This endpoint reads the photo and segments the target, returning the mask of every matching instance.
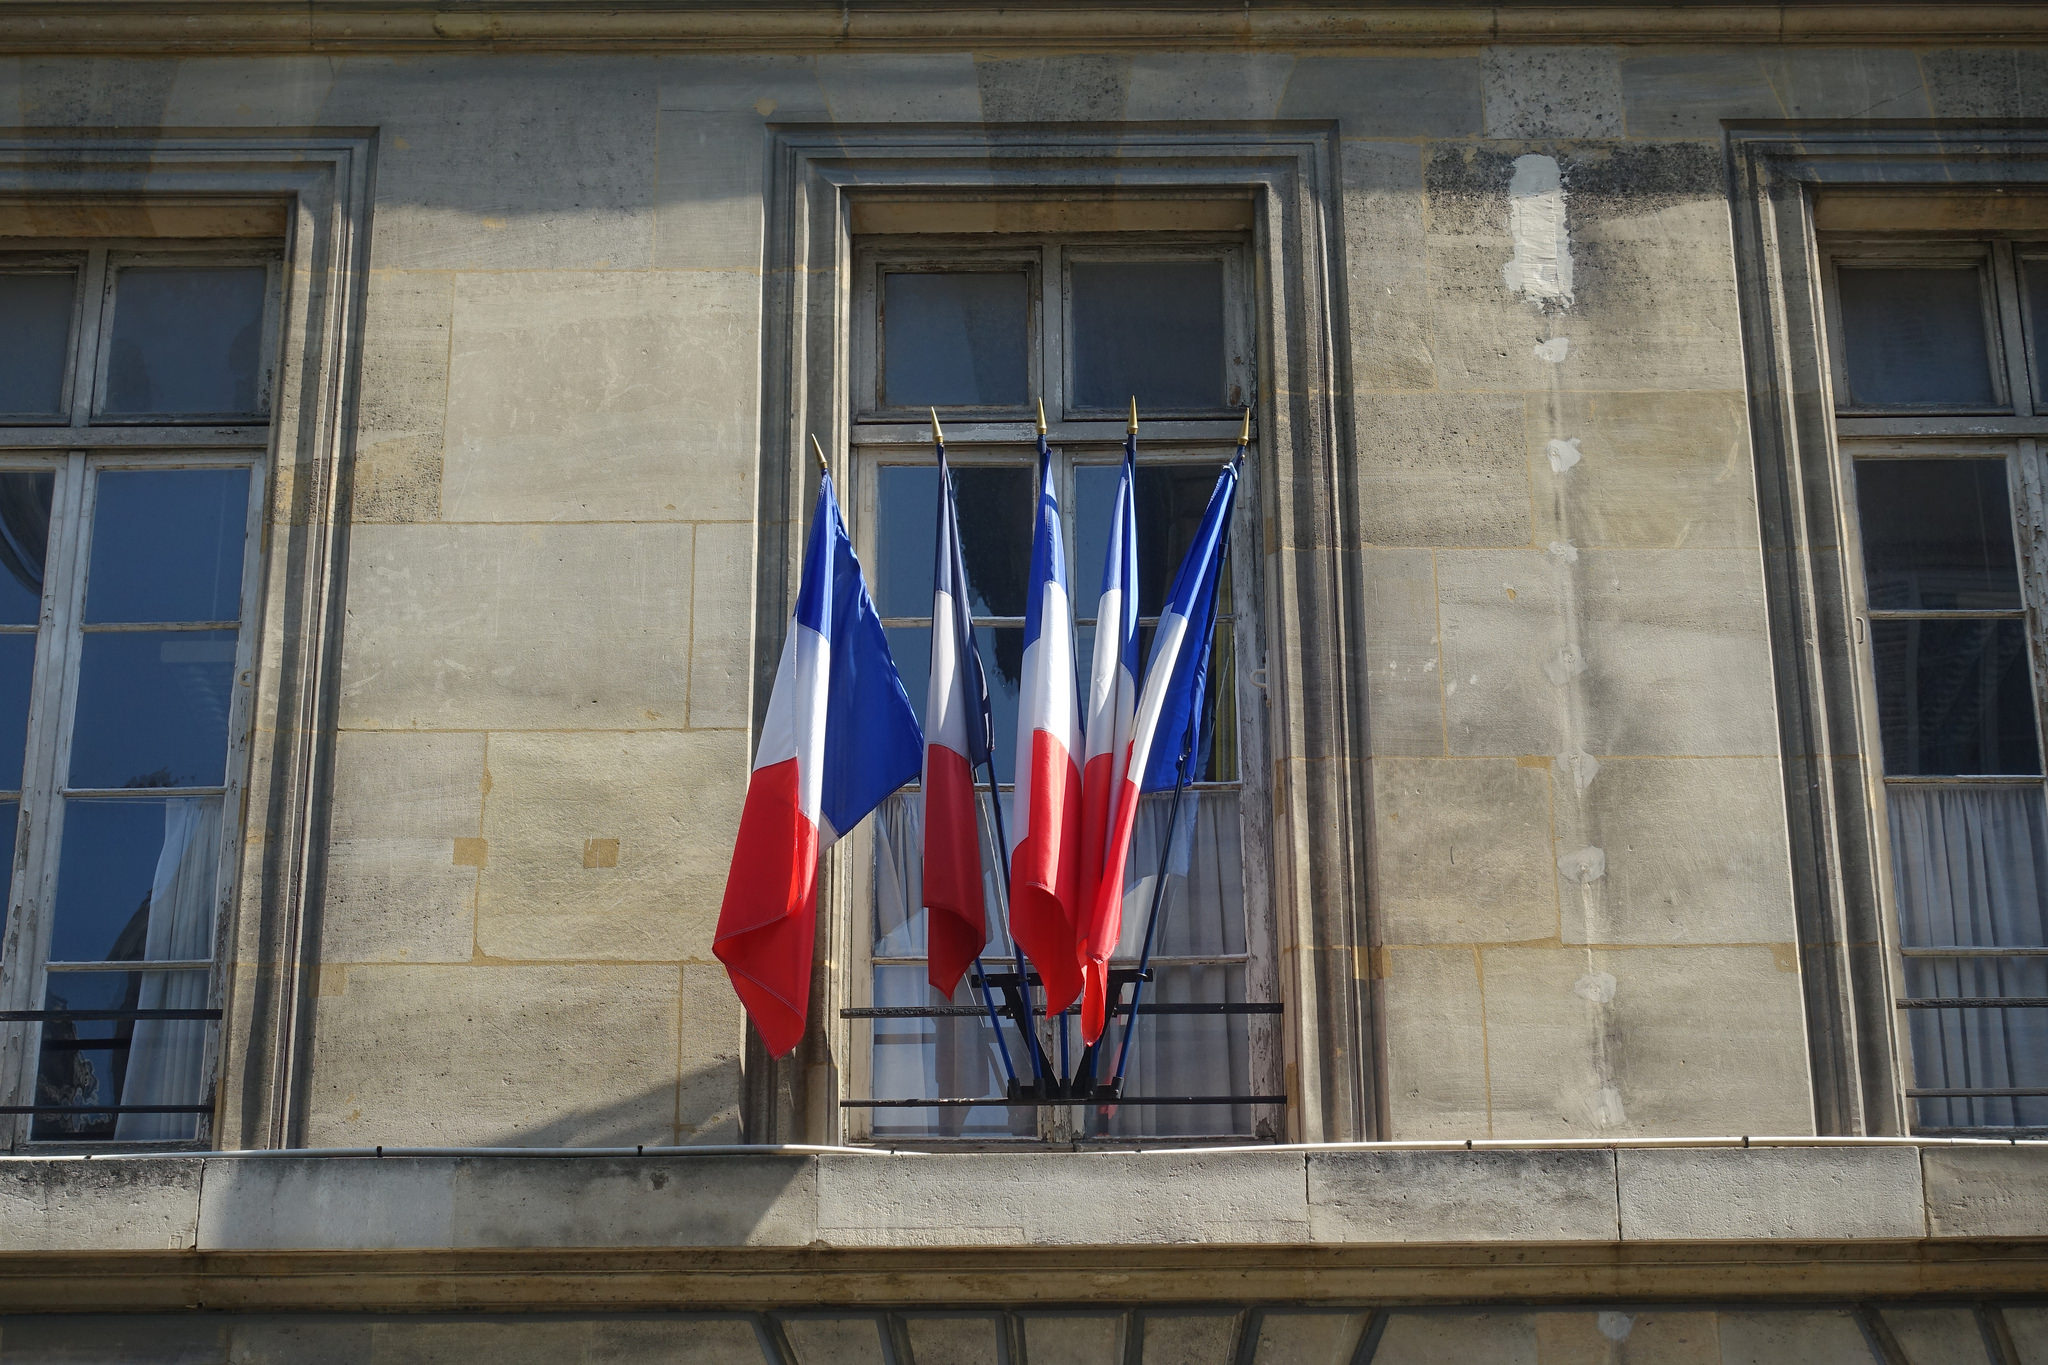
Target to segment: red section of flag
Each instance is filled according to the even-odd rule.
[[[1077,901],[1077,921],[1084,927],[1097,896],[1103,873],[1116,796],[1115,755],[1104,753],[1089,759],[1082,772],[1082,797],[1081,854]]]
[[[928,908],[928,981],[941,995],[950,997],[967,968],[981,952],[987,938],[981,854],[974,777],[966,757],[942,744],[929,744],[926,753],[924,808],[923,904]]]
[[[738,996],[772,1056],[780,1057],[792,1051],[803,1036],[809,995],[816,921],[815,907],[818,830],[798,805],[798,760],[791,759],[755,770],[750,780],[712,950],[727,969]]]
[[[1012,934],[1038,971],[1046,992],[1046,1010],[1050,1016],[1067,1008],[1081,992],[1078,927],[1081,920],[1076,852],[1080,841],[1080,777],[1073,758],[1050,733],[1040,729],[1032,735],[1029,810],[1016,812],[1025,825],[1011,858],[1010,895]]]
[[[1122,890],[1140,797],[1138,786],[1127,778],[1120,792],[1105,865],[1094,895],[1084,907],[1086,918],[1078,962],[1082,978],[1082,1035],[1084,1043],[1093,1044],[1099,1039],[1106,1025],[1109,962],[1121,937]]]

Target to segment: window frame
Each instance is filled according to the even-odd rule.
[[[71,787],[68,766],[83,644],[91,530],[100,476],[107,471],[137,469],[243,468],[249,471],[239,608],[222,783],[160,790],[165,794],[216,795],[221,804],[206,1008],[227,1012],[252,758],[270,504],[271,417],[223,427],[217,415],[184,415],[147,420],[96,417],[110,331],[115,260],[267,266],[259,393],[268,405],[278,371],[286,242],[107,240],[0,252],[0,270],[20,262],[69,256],[81,261],[65,375],[67,404],[60,420],[0,425],[0,470],[50,469],[56,476],[27,721],[29,729],[17,822],[17,849],[5,923],[17,950],[0,959],[0,1009],[42,1010],[49,977],[54,901],[66,804],[91,789]],[[42,1021],[0,1022],[0,1106],[32,1106],[41,1060]],[[206,1029],[199,1116],[191,1138],[115,1140],[164,1150],[203,1149],[214,1144],[228,1023],[222,1018]],[[0,1150],[106,1150],[109,1139],[33,1138],[34,1114],[0,1113]],[[66,962],[53,972],[170,970],[147,962]]]

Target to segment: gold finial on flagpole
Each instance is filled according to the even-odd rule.
[[[1237,443],[1240,447],[1248,445],[1250,436],[1250,425],[1252,410],[1248,403],[1244,409],[1240,435]]]
[[[1139,430],[1138,419],[1138,410],[1135,396],[1132,396],[1130,402],[1130,413],[1127,428],[1127,433],[1134,434]]]
[[[814,433],[809,437],[821,474],[829,474],[828,462],[822,447]]]
[[[935,444],[944,445],[943,434],[936,413],[935,406],[929,409],[933,437]]]
[[[1036,399],[1037,413],[1037,433],[1042,436],[1048,433],[1042,398]]]

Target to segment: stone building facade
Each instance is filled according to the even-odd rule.
[[[0,977],[0,1361],[1406,1362],[2048,1362],[2048,880],[2038,727],[2048,667],[2048,12],[2035,5],[785,5],[4,0],[0,21],[0,583],[1,727],[26,728]],[[1171,545],[1251,411],[1211,755],[1185,866],[1157,874],[1184,908],[1125,1105],[1005,1106],[988,1027],[923,998],[914,918],[888,918],[898,805],[828,855],[809,1036],[781,1061],[752,1044],[711,939],[817,481],[806,438],[822,441],[900,657],[915,653],[929,397],[954,438],[972,539],[996,546],[1029,479],[1030,399],[1045,398],[1084,584],[1092,499],[1124,436],[1115,374],[1139,390],[1150,529]],[[997,675],[1015,617],[983,603]]]

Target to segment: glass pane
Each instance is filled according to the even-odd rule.
[[[925,911],[922,904],[923,837],[921,796],[915,791],[900,791],[889,798],[876,810],[876,888],[870,951],[877,957],[923,957],[927,950]],[[985,792],[978,794],[985,892],[985,914],[990,936],[984,952],[993,970],[1003,970],[1012,952],[1001,915],[1004,898],[1000,881],[1005,864],[996,851],[993,822]],[[1011,793],[1002,793],[1005,815],[1011,810]]]
[[[1156,617],[1189,545],[1193,542],[1219,474],[1216,464],[1140,465],[1135,490],[1141,616]],[[1076,469],[1075,554],[1076,612],[1092,620],[1099,592],[1120,465],[1084,465]]]
[[[245,468],[104,472],[98,476],[86,610],[87,623],[108,623],[233,621],[239,618],[249,476]]]
[[[117,273],[114,311],[101,412],[110,415],[255,415],[263,410],[261,342],[267,273],[261,266],[223,267],[148,266],[124,268]]]
[[[18,820],[18,803],[14,801],[0,802],[0,953],[4,953],[5,937],[11,897],[11,885]]]
[[[1889,788],[1888,801],[1895,890],[1902,940],[1907,947],[2048,947],[2048,804],[2039,785],[1962,786],[1901,784]]]
[[[1022,616],[1025,612],[1036,487],[1036,470],[1022,466],[954,466],[953,475],[973,616]],[[886,616],[928,617],[933,601],[937,482],[935,466],[886,466],[879,473],[878,609]]]
[[[2025,311],[2029,323],[2030,363],[2037,411],[2048,411],[2048,258],[2037,257],[2023,260],[2023,287],[2026,297]]]
[[[1023,271],[890,273],[884,275],[882,304],[884,404],[893,407],[955,406],[1020,407],[1028,403],[1028,275]]]
[[[21,786],[26,740],[26,723],[36,642],[36,635],[27,633],[0,633],[0,792],[18,791]]]
[[[76,271],[0,274],[0,413],[9,416],[62,416],[64,375],[68,362],[77,277]]]
[[[1143,797],[1127,869],[1121,938],[1116,957],[1134,963],[1140,957],[1161,857],[1165,855],[1166,882],[1152,951],[1169,956],[1235,955],[1246,952],[1239,796],[1233,791],[1194,792],[1184,796],[1170,847],[1165,846],[1173,802],[1170,792]]]
[[[198,1113],[118,1114],[89,1106],[173,1106],[202,1104],[205,1094],[203,1067],[210,1021],[174,1019],[54,1020],[43,1024],[35,1104],[83,1111],[36,1114],[31,1134],[35,1140],[169,1140],[194,1138],[198,1131]],[[196,1009],[207,1008],[208,974],[202,971],[176,972],[52,972],[47,980],[45,1009],[78,1011]]]
[[[1877,609],[1959,610],[2017,608],[2021,602],[2004,461],[1994,459],[1959,460],[1866,460],[1856,463],[1857,494],[1870,605]]]
[[[1007,1080],[992,1025],[985,1014],[932,1019],[894,1018],[873,1020],[872,1060],[875,1098],[991,1098],[1003,1095]],[[1027,1108],[953,1106],[928,1109],[874,1109],[872,1130],[876,1136],[1025,1137],[1036,1135],[1036,1112]],[[938,998],[927,982],[924,964],[878,964],[873,967],[873,1003],[878,1007],[905,1007],[944,1004],[981,1005],[978,993],[964,979],[951,1001]],[[1013,1065],[1029,1066],[1017,1050],[1022,1045],[1009,1021],[1005,1021]]]
[[[49,471],[0,472],[0,624],[29,625],[38,623],[43,592],[44,567],[54,490],[54,473]]]
[[[1250,1094],[1252,1089],[1247,1015],[1157,1014],[1140,1010],[1126,1069],[1126,1096],[1213,1096]],[[1244,1133],[1250,1130],[1250,1106],[1206,1103],[1202,1105],[1127,1105],[1083,1111],[1090,1134],[1129,1137],[1176,1134],[1189,1135]],[[1145,1001],[1155,1004],[1240,1003],[1245,1000],[1245,970],[1242,963],[1155,965],[1153,982],[1145,988]],[[1118,1015],[1104,1034],[1110,1048],[1121,1048],[1126,1016]]]
[[[932,607],[934,586],[937,473],[936,465],[884,466],[878,470],[877,506],[878,512],[874,579],[878,611],[885,617],[928,617]]]
[[[1214,261],[1136,262],[1075,262],[1069,269],[1072,321],[1071,390],[1076,407],[1122,411],[1134,395],[1142,410],[1214,409],[1227,405],[1223,265]]]
[[[215,883],[221,832],[219,797],[164,799],[73,800],[66,802],[50,959],[61,962],[201,960],[211,958]]]
[[[1871,268],[1843,266],[1837,275],[1851,403],[1860,407],[1923,406],[1987,407],[1998,401],[1991,374],[1983,300],[1977,268]]]
[[[2035,1007],[1923,1008],[1906,1011],[1917,1088],[2048,1088],[2048,1011]],[[1918,995],[2048,995],[2048,960],[1993,963],[1974,960],[1909,967],[1909,990]],[[1921,1125],[1945,1127],[2048,1127],[2048,1096],[1923,1097],[1915,1101]]]
[[[2019,774],[2040,772],[2035,713],[2023,622],[2009,620],[1876,620],[1871,626],[1885,771],[1894,775]]]
[[[88,633],[83,644],[70,767],[71,786],[105,788],[211,785],[223,782],[237,632],[215,631]]]

